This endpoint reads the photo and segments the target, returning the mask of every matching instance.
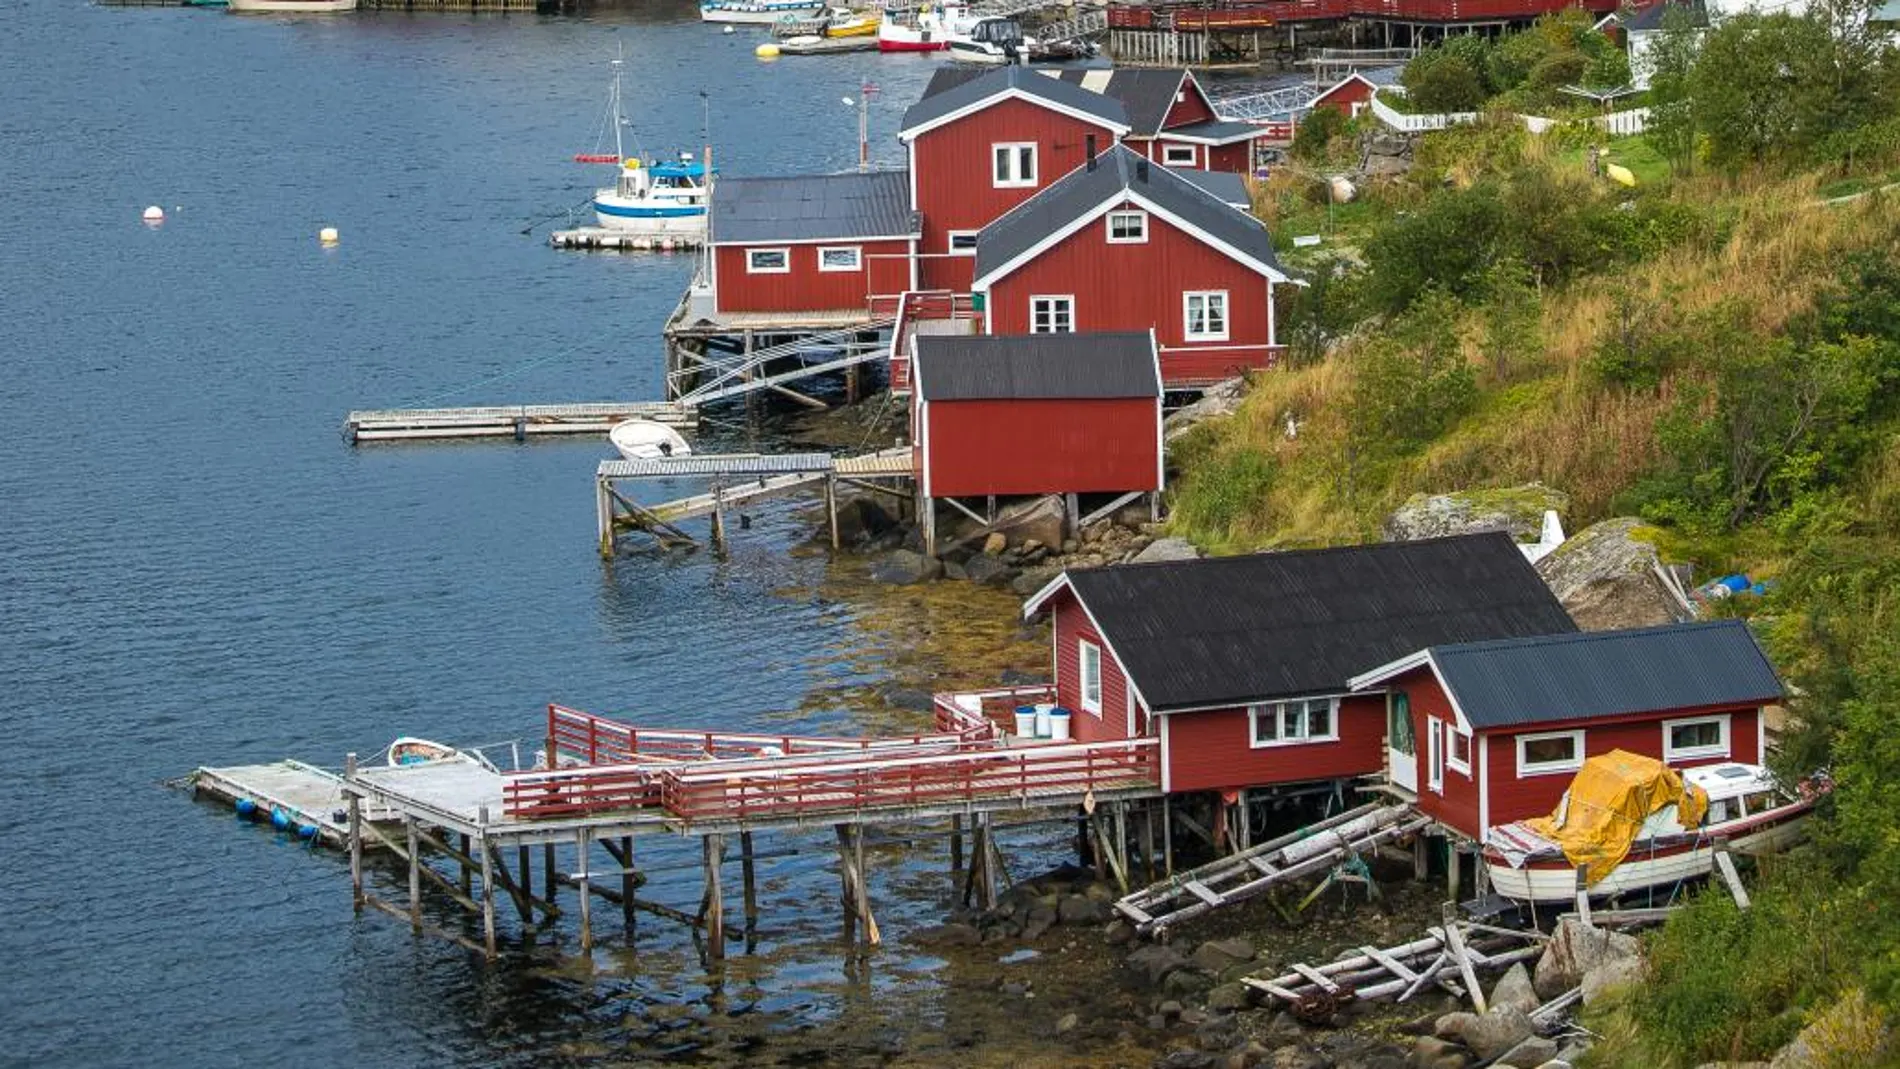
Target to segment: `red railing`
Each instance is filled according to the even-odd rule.
[[[914,757],[867,756],[861,760],[798,768],[779,767],[777,762],[721,769],[687,768],[667,769],[660,777],[662,803],[668,814],[688,822],[779,818],[824,813],[849,814],[872,809],[906,808],[1007,799],[1053,801],[1100,791],[1153,787],[1159,784],[1158,739],[1140,739],[1088,744],[988,748]]]
[[[971,295],[945,290],[907,291],[899,299],[893,328],[890,367],[890,389],[895,394],[909,393],[911,386],[910,361],[916,322],[923,320],[937,320],[975,318],[976,314]]]
[[[552,763],[556,768],[575,763],[586,765],[637,765],[689,761],[702,761],[818,753],[828,754],[923,745],[959,744],[966,741],[964,728],[944,729],[943,734],[923,734],[904,737],[839,737],[643,728],[554,704],[549,704],[547,734]]]
[[[944,732],[986,729],[994,735],[1001,728],[1013,728],[1013,712],[1017,706],[1057,702],[1056,689],[1052,684],[1034,684],[979,691],[935,694],[933,702],[938,730]]]
[[[1448,22],[1500,19],[1529,19],[1541,14],[1576,6],[1600,13],[1616,9],[1618,0],[1243,0],[1236,2],[1185,4],[1111,4],[1107,15],[1111,29],[1173,29],[1191,31],[1271,25],[1280,22],[1322,21],[1358,17]]]

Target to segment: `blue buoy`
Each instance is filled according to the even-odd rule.
[[[273,827],[280,831],[288,830],[292,824],[291,818],[283,809],[274,807],[271,814],[271,822]]]
[[[299,838],[307,840],[314,839],[317,835],[319,830],[315,825],[301,824],[297,826],[297,834]]]
[[[235,802],[235,809],[238,817],[249,819],[255,815],[258,806],[253,800],[246,798],[238,798]]]

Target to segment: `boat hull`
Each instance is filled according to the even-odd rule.
[[[1651,850],[1641,841],[1633,845],[1624,861],[1588,890],[1592,899],[1604,899],[1708,875],[1713,868],[1716,840],[1722,833],[1719,828],[1714,833]],[[1538,904],[1574,902],[1576,895],[1576,870],[1564,857],[1528,859],[1521,867],[1513,867],[1495,849],[1487,848],[1483,854],[1493,892],[1513,900]],[[1731,851],[1747,854],[1775,853],[1784,850],[1803,838],[1808,805],[1791,814],[1737,829],[1727,835]]]
[[[629,203],[616,198],[597,195],[593,204],[598,225],[604,229],[650,236],[699,239],[706,234],[706,212],[704,208]]]
[[[653,421],[636,419],[621,422],[610,429],[609,441],[625,460],[653,460],[691,456],[690,445],[675,429]]]
[[[227,7],[229,11],[243,13],[272,13],[295,14],[350,12],[357,8],[359,0],[228,0]]]
[[[893,35],[881,30],[877,37],[877,47],[880,52],[894,53],[903,52],[932,52],[946,50],[948,43],[941,39],[931,39],[925,35],[917,34]]]
[[[804,18],[815,17],[825,9],[818,5],[786,7],[740,4],[731,6],[716,6],[702,5],[700,11],[702,21],[712,23],[756,24],[769,25],[787,17]]]

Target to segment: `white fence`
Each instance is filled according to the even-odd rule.
[[[1410,133],[1443,130],[1453,125],[1477,121],[1480,112],[1464,112],[1421,114],[1409,114],[1398,111],[1387,104],[1375,93],[1371,99],[1371,109],[1380,120],[1393,129]],[[1638,108],[1589,118],[1589,122],[1614,136],[1629,136],[1644,132],[1649,108]],[[1544,134],[1563,120],[1519,113],[1518,118],[1532,134]]]

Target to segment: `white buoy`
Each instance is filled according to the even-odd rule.
[[[735,33],[735,27],[729,24],[723,28],[722,33],[726,35],[731,35]]]
[[[144,209],[141,219],[148,224],[162,224],[165,220],[165,213],[161,206],[151,205]]]
[[[338,243],[340,239],[339,231],[334,227],[327,226],[320,229],[318,236],[321,244],[326,245],[333,245]]]

